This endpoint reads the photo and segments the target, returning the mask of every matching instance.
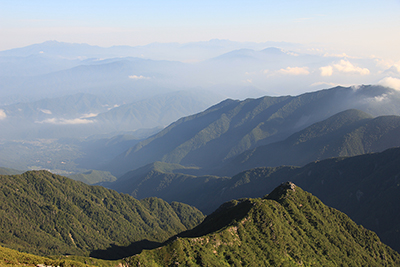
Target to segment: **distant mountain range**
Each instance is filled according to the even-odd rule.
[[[237,42],[226,40],[215,39],[210,41],[200,42],[195,42],[182,44],[176,43],[154,43],[143,46],[138,46],[134,47],[128,46],[113,46],[107,48],[85,44],[69,43],[53,41],[49,41],[20,48],[17,48],[4,51],[0,51],[0,56],[9,57],[26,57],[34,55],[49,56],[70,59],[80,59],[128,57],[138,57],[149,58],[155,60],[166,60],[185,61],[189,62],[206,60],[231,51],[245,48],[258,50],[272,46],[277,46],[286,49],[292,49],[298,47],[298,44],[282,42],[267,42],[261,43],[241,42]]]
[[[4,129],[0,134],[0,138],[20,139],[49,138],[53,139],[79,137],[87,137],[91,135],[97,135],[114,133],[114,135],[135,130],[160,127],[162,128],[180,118],[189,115],[202,111],[212,105],[221,100],[221,97],[210,92],[196,91],[178,91],[156,96],[151,98],[120,105],[107,98],[89,94],[77,94],[54,98],[48,98],[33,102],[14,104],[0,107],[4,117],[0,120],[0,124]]]
[[[142,247],[164,241],[173,235],[195,226],[203,220],[203,214],[196,209],[185,204],[177,203],[169,203],[157,198],[151,198],[139,201],[129,196],[97,186],[89,186],[64,177],[55,175],[45,171],[32,171],[19,175],[0,175],[0,181],[0,243],[4,246],[27,252],[43,255],[65,254],[88,255],[106,258],[132,255],[136,251]],[[126,251],[129,245],[131,252]]]
[[[125,46],[105,48],[83,44],[62,43],[53,41],[0,52],[0,105],[10,104],[23,101],[39,100],[46,97],[59,97],[67,94],[82,93],[94,94],[116,100],[129,99],[130,102],[177,90],[201,89],[212,91],[221,95],[225,98],[235,98],[259,97],[265,95],[296,95],[306,91],[314,91],[336,85],[371,84],[379,84],[397,87],[396,83],[390,82],[400,78],[400,73],[396,67],[382,64],[377,59],[365,58],[356,58],[345,55],[310,54],[297,44],[279,43],[240,43],[223,40],[213,40],[208,42],[180,44],[152,44],[140,47],[129,47]]]
[[[209,169],[218,168],[221,164],[250,149],[283,140],[311,125],[347,109],[356,108],[374,115],[396,114],[400,115],[400,92],[391,89],[377,86],[363,86],[357,89],[340,87],[304,94],[298,96],[266,97],[241,101],[226,100],[200,113],[179,120],[169,126],[159,133],[134,146],[111,162],[106,169],[118,175],[156,161],[161,161],[189,166],[196,166]],[[345,124],[344,116],[341,120],[340,124]],[[381,122],[391,127],[389,123]],[[303,160],[303,164],[308,162]]]
[[[145,251],[128,259],[130,266],[170,266],[174,265],[191,266],[293,266],[297,265],[322,266],[352,265],[359,266],[398,266],[400,262],[400,255],[387,246],[381,243],[376,234],[357,225],[344,214],[332,208],[326,206],[314,196],[304,191],[292,183],[284,183],[262,199],[243,199],[230,201],[221,206],[218,210],[206,218],[204,222],[192,230],[179,234],[160,248]]]

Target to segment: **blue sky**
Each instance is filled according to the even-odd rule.
[[[290,0],[274,1],[240,1],[236,0],[226,1],[155,0],[145,1],[134,1],[116,0],[112,1],[96,0],[66,1],[0,0],[0,50],[8,49],[51,40],[106,46],[119,45],[142,45],[154,42],[183,42],[204,41],[217,38],[238,41],[251,41],[255,42],[278,41],[292,42],[325,47],[333,51],[364,56],[376,55],[387,59],[400,60],[400,0],[364,1],[315,1],[311,0],[299,1]]]

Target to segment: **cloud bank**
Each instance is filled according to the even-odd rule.
[[[384,78],[377,83],[381,85],[383,86],[392,88],[400,91],[400,79],[391,77],[386,77]]]
[[[366,75],[370,74],[370,71],[366,68],[362,68],[354,66],[353,64],[346,60],[341,60],[339,64],[334,64],[334,66],[337,70],[341,72],[353,74]]]
[[[320,75],[323,76],[332,76],[334,70],[343,73],[361,75],[369,75],[370,73],[369,69],[355,66],[350,62],[347,60],[342,59],[338,64],[333,64],[333,66],[329,66],[321,67],[318,69],[321,71]]]

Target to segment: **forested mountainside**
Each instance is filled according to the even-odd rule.
[[[376,234],[358,225],[343,213],[326,206],[317,198],[293,184],[288,182],[278,187],[263,199],[244,199],[234,200],[226,203],[205,219],[203,223],[193,229],[178,235],[160,248],[153,250],[147,250],[128,259],[131,266],[170,266],[174,265],[191,266],[290,266],[294,265],[317,266],[396,266],[400,265],[400,255],[380,241]]]
[[[129,171],[156,161],[160,161],[190,166],[213,168],[247,150],[259,146],[283,140],[293,134],[317,122],[324,120],[341,111],[354,108],[359,109],[372,115],[400,114],[400,92],[388,88],[377,86],[363,86],[357,89],[340,87],[304,94],[298,96],[264,97],[256,99],[247,99],[243,101],[226,100],[198,114],[182,118],[169,126],[159,133],[137,144],[104,167],[115,175],[121,175]]]
[[[311,163],[303,167],[284,166],[276,167],[263,167],[247,170],[232,177],[204,176],[195,176],[178,172],[182,170],[175,166],[176,174],[173,167],[168,172],[166,167],[148,166],[148,170],[141,173],[130,172],[118,185],[118,180],[114,182],[118,189],[126,193],[134,194],[139,198],[153,196],[157,196],[169,201],[177,201],[187,203],[198,208],[204,213],[209,214],[225,201],[246,197],[260,197],[283,182],[289,180],[295,182],[303,188],[314,194],[327,204],[344,212],[358,223],[376,232],[383,241],[400,252],[400,207],[391,203],[400,203],[400,148],[392,148],[380,153],[374,153],[351,157],[345,157],[328,159]],[[112,187],[113,183],[107,185]]]
[[[125,256],[118,248],[130,246],[130,250],[137,249],[135,242],[139,246],[153,244],[164,241],[173,235],[193,227],[202,221],[204,217],[202,213],[195,208],[179,203],[169,203],[157,198],[148,198],[139,201],[128,195],[119,193],[99,186],[92,186],[44,171],[32,171],[17,175],[0,175],[0,242],[3,246],[41,255],[67,254],[84,255],[98,257],[116,257],[120,253]],[[116,253],[111,256],[106,253]]]
[[[368,114],[358,110],[346,110],[335,115],[323,121],[314,124],[292,135],[283,141],[257,147],[247,151],[239,155],[221,167],[216,172],[220,174],[228,175],[232,175],[251,168],[268,166],[273,167],[284,165],[303,166],[310,162],[335,157],[352,156],[375,152],[381,152],[389,148],[400,146],[400,117],[392,115],[390,116],[381,116],[374,118]]]

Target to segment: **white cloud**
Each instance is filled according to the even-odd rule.
[[[40,109],[38,110],[46,114],[50,115],[53,113],[49,110],[44,109]]]
[[[362,85],[352,85],[350,86],[353,91],[357,91],[358,89],[362,88]]]
[[[70,125],[85,124],[89,124],[94,122],[93,120],[89,120],[82,118],[68,119],[64,119],[50,118],[52,119],[48,119],[41,121],[36,121],[36,123],[44,123],[60,125]]]
[[[319,68],[321,72],[321,76],[331,76],[333,73],[333,67],[331,66],[327,66],[325,67],[321,67]]]
[[[0,109],[0,120],[2,120],[6,118],[7,116],[3,109]]]
[[[87,114],[83,114],[80,118],[80,119],[91,118],[95,117],[99,114],[97,113],[91,113]]]
[[[394,64],[393,67],[396,68],[399,73],[400,73],[400,63],[396,63],[398,64]]]
[[[370,74],[370,71],[366,68],[362,68],[354,66],[353,64],[346,60],[341,59],[339,64],[334,64],[334,66],[337,70],[341,72],[353,74],[368,75]]]
[[[377,83],[380,84],[380,85],[392,88],[396,90],[400,90],[400,79],[391,77],[386,77],[384,78]]]
[[[288,67],[285,69],[280,69],[278,72],[278,73],[286,75],[307,75],[311,72],[309,72],[307,67]]]
[[[387,94],[383,94],[379,96],[375,96],[374,99],[375,101],[380,102],[385,101],[383,100],[388,100],[389,98]]]
[[[145,79],[150,79],[150,77],[146,77],[141,75],[137,76],[138,75],[132,75],[128,77],[131,79],[136,79],[134,80]]]

